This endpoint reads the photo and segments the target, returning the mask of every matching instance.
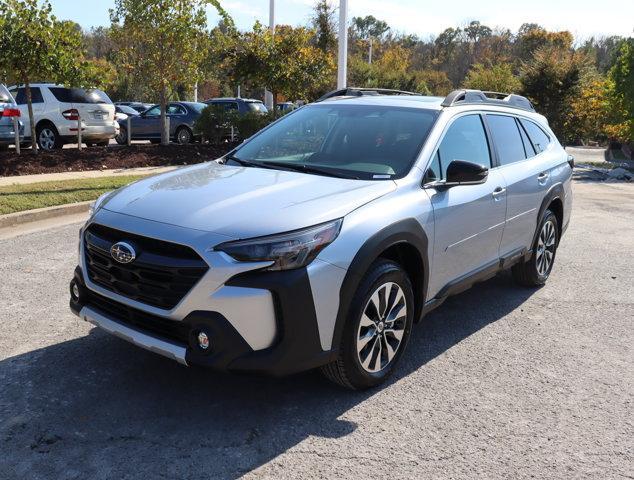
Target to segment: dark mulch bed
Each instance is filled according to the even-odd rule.
[[[25,150],[18,156],[11,151],[0,153],[0,176],[13,176],[46,173],[108,169],[116,169],[158,166],[193,164],[215,159],[222,156],[235,145],[223,144],[218,146],[194,144],[185,146],[179,145],[162,146],[158,145],[143,145],[100,147],[85,148],[81,151],[74,149],[64,149],[51,152],[41,152],[36,155],[29,150]]]

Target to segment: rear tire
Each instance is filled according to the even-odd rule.
[[[532,250],[531,258],[526,262],[519,263],[513,266],[511,270],[514,279],[518,284],[529,287],[535,287],[544,285],[548,278],[552,270],[554,264],[559,238],[558,221],[554,213],[550,210],[545,210],[538,228],[538,235]]]
[[[410,280],[399,264],[380,258],[371,266],[361,282],[352,300],[343,333],[337,359],[333,362],[322,367],[323,374],[331,381],[349,389],[367,389],[383,383],[393,372],[407,345],[413,324],[414,310],[413,292]]]
[[[176,142],[181,145],[185,145],[191,143],[193,139],[193,135],[189,128],[185,127],[179,127],[179,128],[176,132]]]
[[[60,136],[56,129],[51,123],[45,123],[38,126],[36,132],[37,138],[37,142],[39,149],[46,151],[50,151],[62,148],[63,144],[61,140]]]

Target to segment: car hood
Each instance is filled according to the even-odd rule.
[[[105,202],[102,208],[110,211],[182,227],[217,233],[235,238],[246,238],[294,230],[342,217],[359,207],[395,189],[397,185],[391,180],[371,181],[335,178],[297,172],[248,167],[235,167],[211,162],[178,170],[138,181],[118,191]]]

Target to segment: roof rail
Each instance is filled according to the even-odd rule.
[[[514,108],[535,112],[534,108],[530,101],[525,97],[519,95],[506,93],[464,89],[452,91],[441,104],[444,107],[479,104],[484,104],[504,106]]]
[[[365,96],[388,95],[421,95],[418,93],[398,90],[379,88],[369,88],[349,87],[343,89],[335,90],[328,93],[319,98],[316,102],[320,102],[334,97],[355,96]]]

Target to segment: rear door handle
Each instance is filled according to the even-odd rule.
[[[549,173],[547,172],[543,172],[539,174],[537,178],[540,183],[542,183],[548,179],[549,175]]]

